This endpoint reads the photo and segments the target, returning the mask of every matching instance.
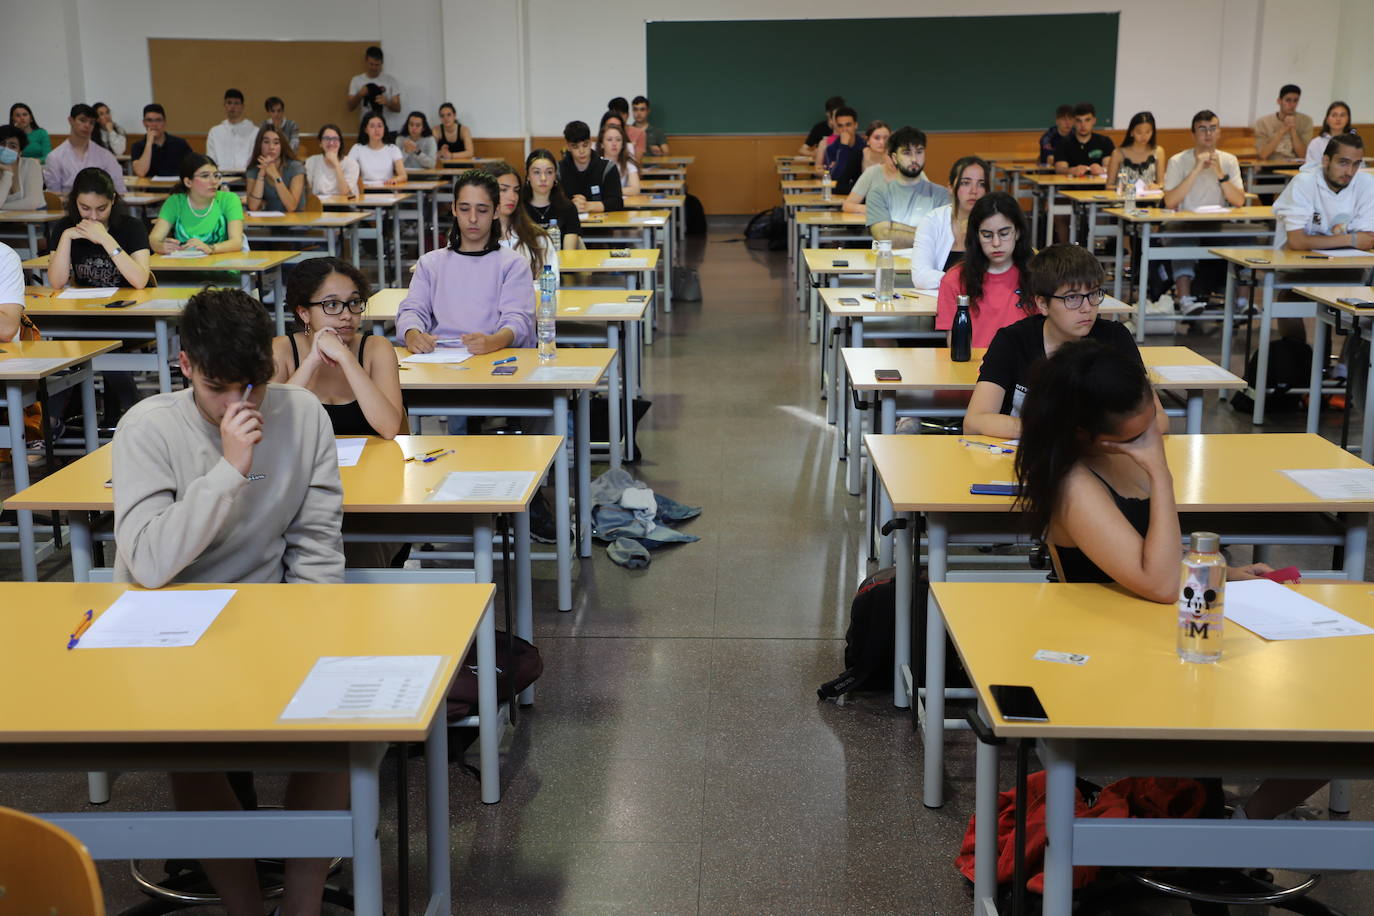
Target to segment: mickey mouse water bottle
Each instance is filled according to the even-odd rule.
[[[1221,554],[1219,534],[1209,532],[1193,532],[1190,537],[1190,544],[1182,562],[1181,582],[1178,603],[1177,650],[1182,661],[1197,663],[1211,663],[1221,659],[1224,615],[1224,595],[1227,566],[1225,557]]]

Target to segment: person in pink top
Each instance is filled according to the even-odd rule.
[[[1009,194],[999,191],[987,194],[975,203],[968,218],[964,260],[945,274],[940,283],[937,303],[936,330],[951,330],[959,295],[969,295],[973,330],[972,344],[976,348],[988,347],[997,331],[1036,312],[1027,288],[1028,264],[1033,254],[1027,222],[1019,203]]]

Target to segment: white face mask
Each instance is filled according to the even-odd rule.
[[[19,153],[7,146],[0,147],[0,164],[7,165],[13,164],[19,157]]]

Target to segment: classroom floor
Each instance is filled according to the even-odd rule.
[[[655,553],[650,568],[632,572],[611,564],[601,548],[579,567],[574,612],[556,613],[552,564],[536,564],[536,636],[545,664],[534,707],[524,712],[503,761],[504,800],[494,807],[480,804],[476,781],[456,766],[452,778],[455,908],[468,913],[963,914],[972,910],[965,883],[952,864],[973,806],[973,744],[967,732],[950,739],[947,803],[941,810],[927,810],[918,799],[921,746],[908,716],[879,696],[840,706],[816,701],[815,687],[840,673],[849,599],[856,583],[871,570],[861,554],[860,500],[847,494],[817,393],[816,352],[792,303],[786,254],[751,251],[740,242],[743,222],[730,221],[685,246],[685,260],[700,267],[705,302],[675,304],[644,366],[646,389],[653,402],[639,438],[645,457],[633,472],[664,494],[705,510],[684,528],[702,540]],[[31,810],[71,810],[85,802],[84,776],[0,776],[0,803]],[[1352,914],[1372,912],[1374,874],[1328,877],[1316,896]],[[423,857],[422,763],[411,762],[412,912],[422,912]],[[116,782],[113,806],[168,805],[164,777],[125,775]],[[113,912],[142,900],[123,863],[102,863],[101,876]],[[394,782],[388,761],[384,783],[383,841],[389,897],[395,892]],[[1206,431],[1250,431],[1250,425],[1227,405],[1210,406]],[[1151,903],[1113,911],[1114,916],[1187,913],[1186,906]],[[1180,335],[1179,341],[1216,358],[1218,338]],[[14,553],[0,551],[0,578],[18,578]],[[55,559],[42,566],[43,578],[65,578],[70,570]],[[1265,430],[1298,430],[1302,418],[1286,414]],[[1360,787],[1356,812],[1374,812],[1374,793]],[[264,778],[262,795],[270,801],[278,781]],[[0,495],[13,484],[7,472],[0,479]]]

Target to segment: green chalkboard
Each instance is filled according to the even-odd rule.
[[[861,126],[873,118],[935,130],[953,131],[1044,128],[1052,123],[1056,105],[1090,101],[1096,106],[1099,126],[1111,126],[1115,85],[1119,13],[1086,14],[814,20],[671,21],[646,23],[648,94],[653,104],[654,122],[672,134],[804,133],[821,118],[824,99],[839,94],[859,112]]]

